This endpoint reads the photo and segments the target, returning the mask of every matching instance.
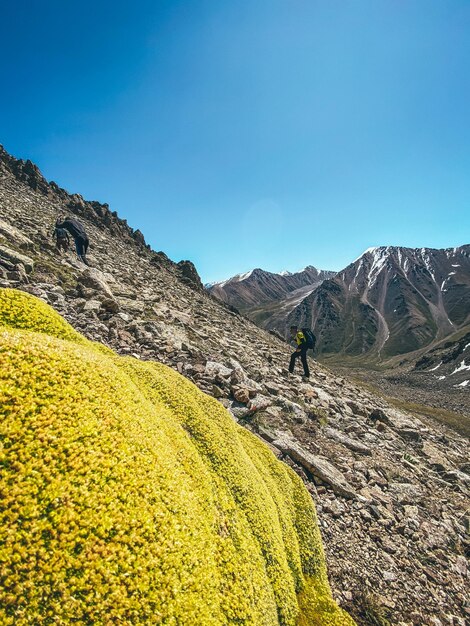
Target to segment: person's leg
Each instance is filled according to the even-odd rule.
[[[307,359],[307,353],[308,349],[306,348],[301,350],[301,359],[304,370],[304,375],[309,378],[310,374]]]
[[[293,353],[292,353],[289,366],[289,372],[292,373],[293,373],[295,365],[295,361],[298,356],[301,353],[295,352]]]
[[[83,241],[81,238],[77,237],[75,240],[76,252],[78,257],[81,258],[83,255]]]
[[[84,240],[84,251],[83,255],[86,255],[88,250],[89,245],[89,241],[88,238]]]

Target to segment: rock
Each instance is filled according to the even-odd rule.
[[[278,395],[280,391],[280,389],[279,385],[271,381],[268,381],[264,383],[266,391],[271,394],[274,395]]]
[[[14,265],[22,265],[28,274],[32,272],[34,267],[34,261],[30,258],[20,253],[5,246],[0,245],[0,258],[3,258],[10,262]]]
[[[448,459],[445,454],[440,451],[436,446],[431,443],[427,441],[423,441],[421,449],[422,453],[428,458],[430,464],[438,471],[442,471],[449,468],[449,464]]]
[[[359,404],[356,400],[346,399],[345,402],[350,408],[355,415],[364,416],[362,417],[367,417],[367,410],[363,405]]]
[[[313,391],[315,392],[317,398],[321,401],[327,404],[329,404],[333,399],[331,395],[324,391],[324,389],[320,387],[313,387]]]
[[[394,495],[400,504],[408,504],[412,505],[416,503],[421,501],[423,494],[422,489],[417,485],[409,483],[398,483],[396,482],[389,485],[390,492]]]
[[[381,409],[379,408],[375,408],[370,412],[369,417],[370,420],[383,422],[386,424],[390,424],[390,420],[386,413]]]
[[[129,312],[129,311],[135,314],[143,314],[145,309],[145,303],[142,301],[136,299],[132,300],[127,298],[117,297],[116,299],[120,308],[125,310]]]
[[[454,565],[454,569],[455,571],[463,576],[467,576],[467,560],[464,556],[460,555],[461,556],[458,556]]]
[[[405,517],[413,519],[418,519],[419,515],[418,511],[418,507],[413,505],[404,505],[403,508],[405,516]]]
[[[79,275],[78,280],[79,284],[80,284],[95,290],[101,292],[111,299],[114,299],[114,297],[110,287],[105,279],[104,273],[95,268],[88,268]]]
[[[128,322],[132,319],[130,315],[126,313],[122,312],[118,312],[116,316],[117,317],[127,323]]]
[[[285,410],[293,417],[296,422],[300,423],[304,423],[308,419],[307,413],[303,410],[301,406],[287,399],[288,398],[280,397],[279,400],[279,405]]]
[[[96,300],[90,300],[85,303],[85,304],[83,308],[84,311],[99,311],[101,307],[101,302]]]
[[[332,428],[325,428],[324,433],[329,437],[342,444],[346,447],[355,452],[365,455],[372,455],[371,449],[367,446],[358,441],[351,438],[337,430]]]
[[[245,372],[239,367],[235,369],[234,369],[231,374],[231,382],[233,386],[239,385],[244,382],[247,378],[247,376]]]
[[[422,439],[421,434],[417,430],[404,428],[405,429],[400,429],[398,430],[398,434],[405,440],[413,442],[420,442]]]
[[[237,403],[232,403],[232,405],[228,407],[229,412],[231,413],[233,417],[237,419],[244,419],[250,416],[251,415],[251,411],[246,407],[235,404]]]
[[[341,504],[335,499],[327,502],[322,506],[324,511],[331,514],[335,518],[339,518],[345,511],[345,507]]]
[[[248,404],[248,408],[253,412],[261,411],[266,409],[272,405],[272,399],[266,396],[260,395],[262,394],[257,394],[254,398],[250,399]]]
[[[246,404],[249,402],[250,398],[249,390],[245,387],[239,386],[235,386],[237,387],[232,387],[232,393],[234,398],[239,402]]]
[[[232,375],[232,370],[220,363],[213,361],[207,361],[205,368],[205,375],[209,377],[214,378],[218,375],[224,378],[228,378]]]
[[[16,245],[23,249],[33,248],[34,243],[27,237],[19,230],[5,221],[0,218],[0,235],[7,239],[14,245]]]
[[[461,482],[465,484],[470,484],[470,476],[464,473],[457,470],[447,471],[442,473],[442,478],[447,481],[454,483],[455,482]]]
[[[218,399],[224,397],[225,395],[224,391],[218,385],[214,384],[212,387],[212,395],[216,398]],[[182,372],[183,371],[179,372],[182,373]]]
[[[257,430],[257,431],[261,438],[271,443],[277,439],[279,438],[280,434],[279,432],[266,426],[262,425],[258,425]]]
[[[101,302],[102,307],[103,309],[112,313],[118,313],[120,308],[119,304],[114,298],[110,298],[106,297]]]
[[[329,485],[335,494],[354,499],[358,497],[354,489],[344,478],[343,474],[327,460],[311,453],[301,447],[295,440],[287,438],[281,438],[274,441],[273,444],[294,461],[303,467],[311,475]]]

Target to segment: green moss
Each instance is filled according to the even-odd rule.
[[[0,623],[7,625],[83,624],[250,625],[350,625],[354,622],[333,603],[327,580],[324,558],[313,502],[296,474],[276,459],[263,443],[235,423],[221,405],[172,370],[161,365],[122,358],[82,337],[47,305],[23,292],[0,290],[0,468]]]

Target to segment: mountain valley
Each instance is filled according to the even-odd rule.
[[[266,303],[253,304],[253,299],[259,297],[256,271],[249,280],[239,279],[234,290],[231,279],[210,290],[212,294],[237,307],[238,297],[243,285],[244,299],[239,308],[258,325],[287,337],[290,324],[311,328],[317,337],[316,356],[320,361],[350,370],[363,379],[372,378],[383,391],[390,395],[398,395],[445,410],[470,412],[468,389],[470,358],[470,244],[444,250],[424,248],[418,249],[388,246],[369,249],[343,270],[332,276],[325,272],[318,273],[319,281],[286,294],[275,294],[274,299]]]

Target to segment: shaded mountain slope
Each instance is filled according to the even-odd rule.
[[[287,323],[294,322],[312,327],[317,335],[319,354],[343,354],[347,356],[365,356],[369,359],[385,360],[419,350],[454,333],[470,322],[470,245],[445,250],[390,247],[375,248],[368,251],[333,278],[325,282],[302,302],[288,317]]]
[[[312,361],[312,380],[307,384],[295,376],[287,379],[285,372],[291,348],[202,291],[190,280],[186,283],[178,266],[125,234],[114,233],[97,218],[76,213],[91,234],[90,269],[77,262],[72,253],[60,256],[51,244],[50,229],[59,211],[63,211],[67,201],[48,187],[45,192],[35,189],[4,165],[0,157],[0,258],[0,285],[16,287],[44,299],[85,336],[112,348],[119,354],[170,365],[227,408],[235,421],[267,442],[275,455],[297,472],[314,499],[319,515],[333,597],[356,616],[366,594],[394,624],[436,626],[436,615],[445,624],[460,624],[466,617],[466,511],[468,499],[468,440],[434,421],[392,407],[382,397]]]
[[[241,311],[263,328],[276,328],[278,319],[284,319],[300,300],[313,291],[324,280],[335,275],[332,271],[318,270],[312,266],[307,266],[304,270],[294,273],[285,272],[281,273],[268,272],[258,268],[246,273],[237,275],[225,281],[208,285],[206,287],[211,295]]]

